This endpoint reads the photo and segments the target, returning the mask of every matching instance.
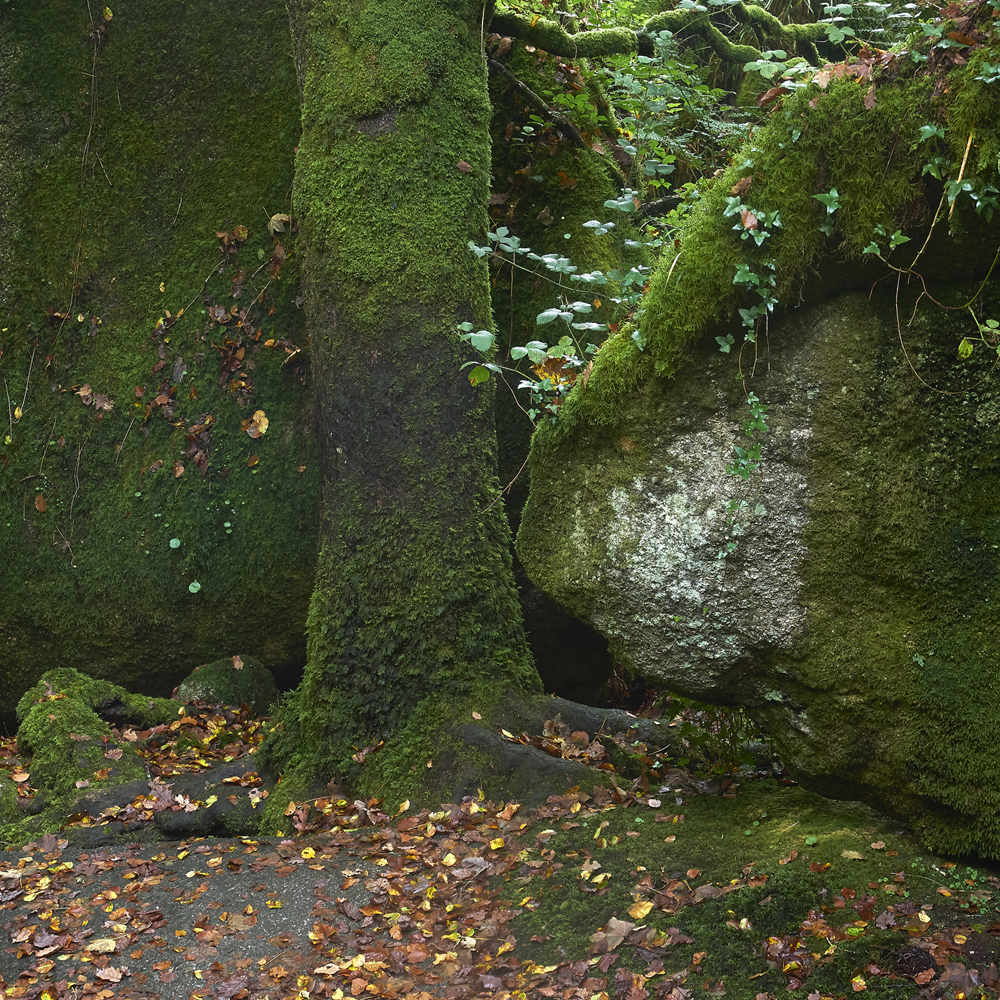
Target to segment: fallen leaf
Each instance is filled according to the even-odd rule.
[[[468,173],[472,170],[472,166],[468,162],[463,160],[459,160],[456,165],[458,170],[464,173]]]
[[[256,410],[252,417],[242,421],[242,429],[253,439],[257,439],[264,435],[268,427],[269,422],[263,410]]]
[[[115,939],[111,938],[101,938],[90,941],[85,947],[85,951],[94,952],[103,954],[107,953],[111,953],[115,951],[117,946]]]
[[[291,217],[287,214],[281,212],[270,217],[268,225],[269,232],[273,235],[277,232],[285,232],[285,225],[291,223]]]
[[[46,501],[43,495],[40,493],[36,495],[35,502],[35,506],[37,511],[41,513],[45,511],[47,506]]]
[[[791,93],[786,87],[780,86],[774,86],[758,96],[756,100],[759,107],[763,107],[783,95]]]

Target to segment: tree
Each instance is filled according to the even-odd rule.
[[[309,623],[309,661],[292,710],[296,749],[292,764],[306,782],[347,764],[358,741],[377,741],[405,725],[428,698],[441,698],[448,711],[475,694],[484,712],[495,711],[508,688],[530,692],[541,689],[524,636],[511,571],[508,528],[497,495],[491,394],[475,390],[460,370],[465,357],[456,329],[461,322],[490,323],[487,271],[467,249],[485,234],[489,183],[489,102],[480,48],[483,8],[473,3],[370,3],[360,10],[345,4],[295,0],[289,9],[302,99],[303,134],[297,155],[295,205],[303,235],[303,288],[317,380],[317,421],[322,489],[322,543]]]
[[[484,242],[490,181],[490,103],[484,45],[486,32],[516,33],[555,53],[578,56],[653,50],[651,32],[697,23],[704,38],[732,61],[760,54],[753,46],[734,47],[718,30],[683,11],[663,13],[640,32],[616,29],[570,34],[555,22],[496,12],[473,2],[403,3],[373,0],[359,7],[332,0],[291,0],[289,8],[302,104],[303,132],[296,159],[295,212],[300,227],[305,304],[317,381],[317,422],[322,490],[322,542],[309,622],[309,652],[304,683],[283,712],[284,728],[264,755],[270,766],[284,768],[290,795],[367,757],[364,787],[399,792],[442,753],[460,761],[463,740],[478,740],[468,729],[456,737],[454,719],[482,720],[480,737],[510,713],[507,699],[541,690],[523,634],[511,573],[507,527],[497,497],[491,395],[460,374],[469,353],[457,335],[461,323],[490,327],[488,270],[467,248]],[[815,55],[816,25],[790,29],[756,7],[737,10],[764,35],[771,29]],[[473,768],[472,789],[489,785],[489,766]],[[573,126],[560,117],[559,125],[589,155],[594,155]],[[358,752],[361,744],[379,745],[392,735],[386,750]]]

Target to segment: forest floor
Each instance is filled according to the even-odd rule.
[[[272,837],[197,838],[150,842],[136,832],[159,808],[150,794],[132,806],[131,833],[104,844],[100,833],[114,816],[72,816],[64,829],[0,855],[0,996],[49,999],[82,998],[281,1000],[353,996],[394,998],[557,997],[774,1000],[787,994],[817,1000],[859,993],[891,998],[998,996],[1000,872],[985,865],[931,856],[898,824],[858,804],[829,801],[790,783],[748,774],[700,775],[651,756],[645,780],[570,791],[534,811],[470,800],[429,811],[332,795],[288,808],[288,829]],[[235,740],[219,739],[220,726],[188,705],[187,745],[156,739],[158,786],[207,758],[213,740],[232,752]],[[555,726],[532,740],[558,752],[607,764],[592,744]],[[29,795],[28,773],[12,739],[0,744],[0,763]],[[174,811],[203,804],[162,797]]]

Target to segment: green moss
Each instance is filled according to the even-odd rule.
[[[237,707],[245,703],[260,714],[266,714],[279,696],[272,674],[261,664],[252,658],[243,659],[237,668],[232,657],[228,657],[198,668],[178,686],[176,697],[180,702],[197,700]]]
[[[16,710],[17,721],[22,725],[37,706],[51,701],[65,699],[79,702],[86,709],[113,707],[119,717],[141,728],[145,728],[172,721],[178,713],[178,703],[169,699],[150,697],[129,692],[124,688],[109,681],[93,678],[73,668],[56,668],[45,673],[32,688],[25,692],[19,701]],[[19,730],[19,741],[23,738],[29,741],[23,749],[30,751],[39,744],[29,736],[22,737]]]
[[[613,917],[665,934],[671,927],[692,939],[672,946],[664,962],[666,975],[691,969],[696,953],[702,954],[686,985],[724,981],[727,996],[742,998],[785,991],[789,980],[764,960],[760,945],[770,937],[802,936],[819,959],[806,983],[809,992],[837,995],[869,963],[905,942],[899,930],[882,931],[870,920],[829,950],[829,942],[799,929],[811,910],[835,927],[860,919],[853,902],[870,896],[876,915],[890,905],[930,898],[937,886],[948,887],[957,899],[959,886],[986,889],[989,872],[942,868],[942,858],[926,856],[913,837],[856,802],[836,803],[799,789],[754,781],[732,801],[704,795],[658,809],[618,807],[556,823],[544,834],[542,821],[524,831],[527,843],[542,834],[548,864],[524,869],[504,887],[516,913],[511,929],[523,948],[522,959],[542,964],[588,959],[593,931]],[[644,877],[656,888],[674,882],[680,895],[707,884],[723,889],[740,886],[724,895],[670,912],[669,903],[638,920],[628,913],[634,902],[657,895],[641,886]],[[973,918],[935,894],[931,933],[942,933],[953,923],[991,920],[992,903],[972,907]],[[627,942],[615,949],[621,966],[645,973],[648,964]],[[909,996],[892,984],[866,975],[870,992],[888,996]],[[683,815],[682,822],[656,822],[657,814]]]
[[[78,793],[77,780],[90,780],[95,788],[107,784],[116,784],[146,777],[144,765],[133,747],[126,742],[114,740],[109,726],[92,711],[76,699],[68,698],[60,703],[44,702],[35,705],[23,720],[18,731],[18,750],[31,756],[28,765],[32,785],[43,795],[47,806],[57,805],[57,812]],[[117,761],[106,758],[108,749],[119,749],[123,752]],[[108,772],[103,779],[96,774]]]
[[[253,396],[230,393],[215,347],[234,331],[209,322],[207,303],[245,306],[265,284],[273,241],[266,227],[269,215],[288,210],[293,150],[298,134],[298,103],[284,11],[261,2],[200,6],[153,2],[113,13],[98,47],[90,37],[86,11],[60,0],[44,7],[26,5],[0,22],[0,44],[17,56],[6,63],[4,79],[13,91],[2,154],[6,200],[0,344],[8,391],[24,411],[0,436],[11,438],[0,449],[0,546],[4,677],[10,691],[20,695],[52,662],[87,662],[94,673],[146,687],[149,663],[156,661],[158,691],[168,691],[195,664],[243,648],[288,671],[304,658],[304,621],[315,556],[317,476],[303,353],[291,358],[280,344],[304,345],[301,314],[295,307],[294,233],[281,235],[293,258],[252,311],[256,341],[243,334]],[[237,255],[245,277],[242,299],[233,299],[235,261],[217,274],[222,255],[215,232],[246,224],[251,234]],[[255,443],[243,432],[242,421],[259,408],[268,414],[270,430]],[[203,475],[193,461],[191,431],[211,415],[213,422],[198,444],[209,459]],[[101,413],[76,392],[86,384],[114,405]],[[171,414],[145,406],[168,391],[176,392]],[[157,320],[185,315],[158,335]]]
[[[18,792],[17,787],[11,779],[4,775],[0,777],[0,828],[16,821],[20,815],[18,804]]]
[[[648,346],[641,355],[632,340],[633,327],[625,328],[602,349],[587,387],[576,390],[565,406],[561,425],[537,436],[534,448],[545,455],[582,421],[593,425],[616,425],[636,386],[654,367],[657,375],[672,376],[694,340],[717,326],[724,332],[732,327],[737,308],[758,301],[732,282],[739,262],[762,274],[766,274],[769,260],[776,266],[778,301],[797,300],[808,286],[810,273],[822,255],[832,252],[856,258],[880,225],[890,232],[925,208],[921,189],[912,187],[922,161],[917,145],[918,128],[932,116],[928,82],[920,79],[881,87],[874,107],[864,108],[865,93],[852,81],[832,81],[824,92],[809,86],[789,95],[720,177],[708,182],[691,214],[677,220],[682,233],[677,247],[668,250],[658,264],[634,325],[644,333]],[[759,248],[752,239],[742,240],[739,216],[723,215],[737,182],[751,180],[740,202],[759,216],[778,210],[781,218]],[[828,217],[826,207],[813,196],[837,189],[840,207],[830,220],[835,226],[836,245],[819,230]]]
[[[968,331],[968,319],[932,308],[919,311],[907,332],[908,355],[925,382],[915,378],[901,353],[894,329],[894,303],[886,302],[881,325],[846,312],[842,320],[855,337],[855,350],[832,349],[825,362],[831,385],[841,380],[853,390],[825,395],[816,408],[816,439],[824,443],[810,457],[810,476],[815,496],[808,525],[805,603],[810,608],[809,641],[774,665],[796,679],[788,688],[816,739],[788,739],[787,752],[798,756],[805,771],[854,776],[857,785],[883,789],[886,803],[911,821],[923,840],[936,850],[1000,857],[1000,834],[995,819],[1000,801],[1000,784],[994,778],[995,749],[1000,732],[989,706],[997,672],[996,634],[987,608],[999,597],[995,558],[1000,544],[994,505],[1000,461],[1000,443],[992,417],[1000,405],[988,358],[982,353],[965,363],[955,361],[956,344]],[[967,301],[971,290],[960,286],[933,292],[937,301]],[[778,723],[781,710],[762,707],[761,713]],[[898,307],[910,315],[913,300],[904,298]],[[981,303],[987,313],[996,308],[995,296]]]

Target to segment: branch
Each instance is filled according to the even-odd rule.
[[[635,53],[648,56],[654,55],[653,35],[665,30],[675,33],[683,32],[700,36],[724,62],[738,64],[755,61],[761,58],[761,50],[752,45],[734,43],[712,23],[706,11],[673,9],[661,12],[646,22],[641,31],[620,28],[578,32],[569,31],[556,21],[521,15],[506,11],[495,14],[490,25],[490,31],[515,37],[554,55],[572,58],[586,58]],[[820,62],[815,43],[826,35],[826,26],[815,23],[786,25],[760,6],[740,2],[726,8],[739,23],[746,25],[764,37],[798,53],[815,65]]]
[[[490,23],[490,31],[514,37],[533,45],[553,55],[572,58],[586,58],[635,53],[652,57],[654,51],[652,40],[644,33],[622,28],[604,29],[575,33],[569,32],[557,22],[543,18],[529,17],[506,11],[495,13]]]
[[[558,126],[578,148],[590,151],[590,147],[576,128],[566,117],[553,110],[549,105],[526,84],[515,76],[509,69],[497,60],[490,58],[488,62],[489,66],[503,74],[540,114]]]
[[[642,215],[647,218],[655,218],[663,216],[667,214],[682,203],[684,199],[681,195],[669,195],[651,201],[642,203],[639,210]]]

